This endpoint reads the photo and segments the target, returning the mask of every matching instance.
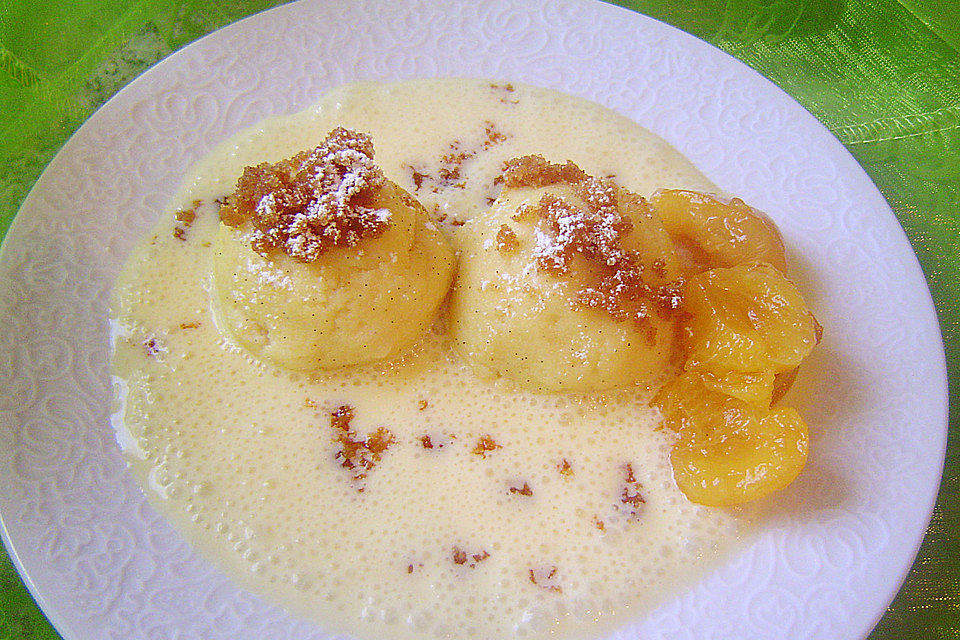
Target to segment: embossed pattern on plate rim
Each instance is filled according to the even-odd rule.
[[[0,379],[7,393],[0,407],[0,509],[5,544],[41,606],[67,640],[92,637],[329,638],[327,634],[240,590],[194,553],[150,508],[124,469],[107,420],[105,310],[114,273],[173,193],[184,167],[225,137],[263,117],[307,107],[323,90],[347,81],[443,75],[501,78],[548,86],[593,99],[640,121],[683,151],[717,183],[771,213],[783,230],[803,285],[829,336],[813,366],[824,372],[820,380],[800,379],[814,436],[810,473],[771,504],[772,516],[743,551],[688,589],[609,637],[680,638],[865,637],[909,570],[934,504],[946,442],[946,371],[939,329],[922,273],[902,230],[883,198],[841,144],[787,95],[734,59],[682,32],[621,8],[580,0],[431,3],[352,0],[345,3],[297,2],[254,16],[204,38],[158,64],[111,99],[68,142],[38,181],[6,237],[0,259],[0,307],[10,326],[0,339]]]

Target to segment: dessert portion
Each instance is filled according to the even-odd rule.
[[[661,380],[669,364],[675,338],[679,301],[680,263],[666,230],[645,200],[609,180],[590,176],[572,162],[554,164],[539,156],[524,156],[507,161],[502,178],[503,190],[488,211],[470,220],[461,231],[461,264],[451,299],[450,324],[457,351],[466,359],[527,389],[566,392],[594,392],[635,385],[650,386]]]
[[[525,85],[474,80],[435,79],[341,87],[302,113],[268,120],[226,142],[190,171],[170,210],[125,266],[112,300],[115,429],[124,454],[150,501],[193,543],[240,583],[339,634],[370,638],[592,638],[656,605],[735,543],[749,517],[739,508],[711,508],[753,500],[786,485],[801,470],[808,446],[807,426],[778,400],[821,333],[784,271],[783,241],[763,214],[738,201],[704,194],[716,188],[668,144],[622,116],[578,98]],[[494,370],[503,382],[475,372]]]
[[[677,484],[691,501],[710,506],[736,505],[757,499],[791,484],[805,465],[809,444],[808,426],[792,407],[773,406],[791,384],[800,365],[820,340],[823,331],[794,284],[787,279],[783,243],[775,226],[761,213],[737,198],[726,202],[714,196],[687,191],[666,191],[655,194],[651,202],[676,241],[684,247],[686,277],[681,292],[684,317],[681,344],[684,362],[682,372],[659,391],[651,403],[662,411],[666,425],[679,435],[670,456]]]
[[[453,253],[418,201],[385,177],[373,160],[373,144],[369,136],[338,127],[317,147],[277,163],[247,167],[221,210],[213,273],[221,327],[252,355],[296,371],[372,362],[395,355],[415,343],[434,320],[450,284],[454,268]]]
[[[726,199],[712,194],[680,189],[660,189],[651,196],[651,203],[678,250],[687,270],[694,272],[709,268],[734,266],[738,264],[756,261],[769,263],[782,272],[787,272],[783,240],[774,223],[762,212],[749,206],[739,198]]]

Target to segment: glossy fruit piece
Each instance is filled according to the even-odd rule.
[[[799,475],[805,463],[808,449],[808,438],[806,425],[798,413],[790,407],[782,407],[757,417],[750,417],[747,412],[728,412],[723,415],[742,424],[729,433],[716,432],[711,439],[681,439],[671,451],[671,461],[676,482],[683,493],[693,502],[709,506],[730,506],[756,500],[787,486]]]
[[[770,264],[756,263],[706,271],[691,278],[684,287],[684,309],[689,315],[688,331],[685,339],[688,356],[686,370],[707,372],[722,376],[729,372],[778,374],[797,367],[819,341],[822,330],[797,289],[782,273]]]
[[[694,370],[699,376],[705,386],[715,391],[738,398],[743,401],[756,406],[768,407],[772,403],[776,384],[776,376],[772,369],[754,372],[727,371],[718,373],[701,368]]]
[[[667,426],[679,433],[671,455],[671,462],[678,487],[693,502],[709,506],[729,506],[756,500],[788,485],[797,477],[805,464],[808,447],[808,436],[806,424],[794,409],[786,407],[772,410],[750,404],[705,387],[698,375],[686,372],[667,385],[657,394],[652,404],[661,408]]]
[[[650,201],[668,233],[680,251],[689,271],[694,272],[717,267],[728,267],[751,262],[767,262],[785,272],[786,264],[783,241],[776,227],[763,212],[749,206],[738,198],[728,200],[709,194],[685,190],[666,189],[655,192]]]

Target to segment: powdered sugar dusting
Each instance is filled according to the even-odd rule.
[[[550,192],[545,192],[535,204],[523,203],[512,217],[515,222],[530,221],[534,224],[533,265],[538,269],[559,276],[571,274],[574,258],[579,257],[598,269],[577,287],[575,305],[601,309],[617,320],[631,320],[650,331],[649,316],[674,311],[681,305],[680,281],[653,286],[646,270],[662,271],[669,256],[665,255],[652,260],[626,248],[624,241],[643,217],[651,215],[649,206],[643,198],[619,187],[609,180],[588,175],[574,163],[554,164],[539,156],[525,156],[508,161],[505,172],[505,188],[539,188],[564,182],[573,189],[572,197]],[[637,219],[632,219],[623,211],[630,211]]]
[[[313,262],[329,248],[354,246],[366,237],[375,237],[383,233],[392,218],[387,208],[373,206],[377,192],[385,182],[384,174],[373,161],[373,143],[368,135],[338,127],[317,147],[277,163],[245,168],[235,192],[221,209],[221,219],[226,225],[238,227],[249,221],[252,225],[251,246],[263,256],[277,250],[304,262]]]

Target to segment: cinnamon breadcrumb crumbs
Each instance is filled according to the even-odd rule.
[[[499,101],[506,104],[518,104],[519,100],[513,96],[515,89],[514,85],[511,83],[500,84],[496,83],[490,83],[490,89],[494,91],[494,93],[499,94]]]
[[[529,581],[542,589],[556,593],[562,593],[562,588],[558,582],[558,568],[554,566],[548,569],[544,568],[532,569],[528,570]]]
[[[490,435],[481,435],[471,453],[485,457],[487,453],[502,448],[502,445],[498,444]]]
[[[303,262],[313,262],[331,247],[353,247],[363,239],[380,236],[390,224],[391,215],[389,209],[373,206],[374,196],[386,181],[382,171],[373,161],[374,149],[371,138],[366,134],[338,127],[315,149],[301,152],[291,158],[272,164],[267,163],[245,168],[235,191],[220,209],[221,222],[235,228],[248,223],[252,226],[251,248],[264,256],[277,250]]]
[[[646,217],[655,215],[645,199],[619,187],[609,180],[589,176],[573,162],[555,165],[537,154],[513,159],[505,164],[503,175],[505,188],[539,188],[561,183],[569,185],[584,206],[546,192],[535,205],[523,204],[512,217],[516,222],[531,221],[536,224],[534,256],[538,269],[560,276],[568,274],[575,258],[583,259],[595,267],[591,280],[579,288],[573,301],[577,306],[600,309],[617,320],[634,320],[652,342],[657,337],[649,316],[653,313],[676,312],[682,306],[681,280],[655,287],[647,283],[646,269],[662,280],[666,273],[666,263],[660,258],[645,268],[638,254],[624,248],[624,238],[634,230],[633,221],[620,212],[628,209]]]
[[[162,350],[155,338],[149,338],[143,342],[143,346],[148,356],[152,357],[156,357]]]
[[[475,553],[469,553],[462,549],[456,546],[453,547],[452,559],[455,564],[460,565],[465,565],[472,569],[475,568],[478,563],[490,557],[490,553],[485,550],[481,550]]]
[[[497,244],[497,249],[502,253],[515,253],[519,248],[519,241],[515,232],[506,224],[502,224],[496,236]]]
[[[194,200],[191,208],[178,210],[175,214],[176,221],[181,223],[186,226],[190,226],[196,218],[197,213],[196,209],[200,207],[203,201],[199,200]]]
[[[479,141],[471,142],[455,139],[447,144],[447,152],[442,155],[438,166],[433,170],[423,167],[406,166],[410,170],[415,193],[425,188],[434,194],[446,189],[466,189],[467,178],[463,171],[468,162],[479,154],[508,140],[508,135],[499,130],[495,122],[487,120],[483,122],[483,131],[479,137]]]
[[[630,517],[635,519],[639,518],[642,507],[646,502],[641,493],[641,484],[636,480],[633,469],[630,463],[623,465],[624,476],[624,484],[621,490],[620,499],[621,504],[624,505],[621,509]]]
[[[529,497],[533,495],[533,492],[528,483],[524,482],[522,486],[520,487],[513,486],[509,487],[509,494],[515,494]]]
[[[380,427],[373,433],[361,438],[350,426],[355,413],[350,405],[342,405],[330,414],[330,426],[335,432],[334,440],[338,446],[334,459],[338,461],[342,467],[352,472],[352,476],[355,481],[362,481],[381,459],[382,454],[394,443],[395,439],[391,431],[385,427]],[[365,489],[358,485],[357,490],[361,492]]]
[[[178,210],[174,215],[178,225],[174,227],[173,235],[177,240],[186,241],[186,230],[192,225],[196,218],[197,214],[197,210],[202,204],[202,200],[197,199],[193,201],[190,208],[182,209]]]

